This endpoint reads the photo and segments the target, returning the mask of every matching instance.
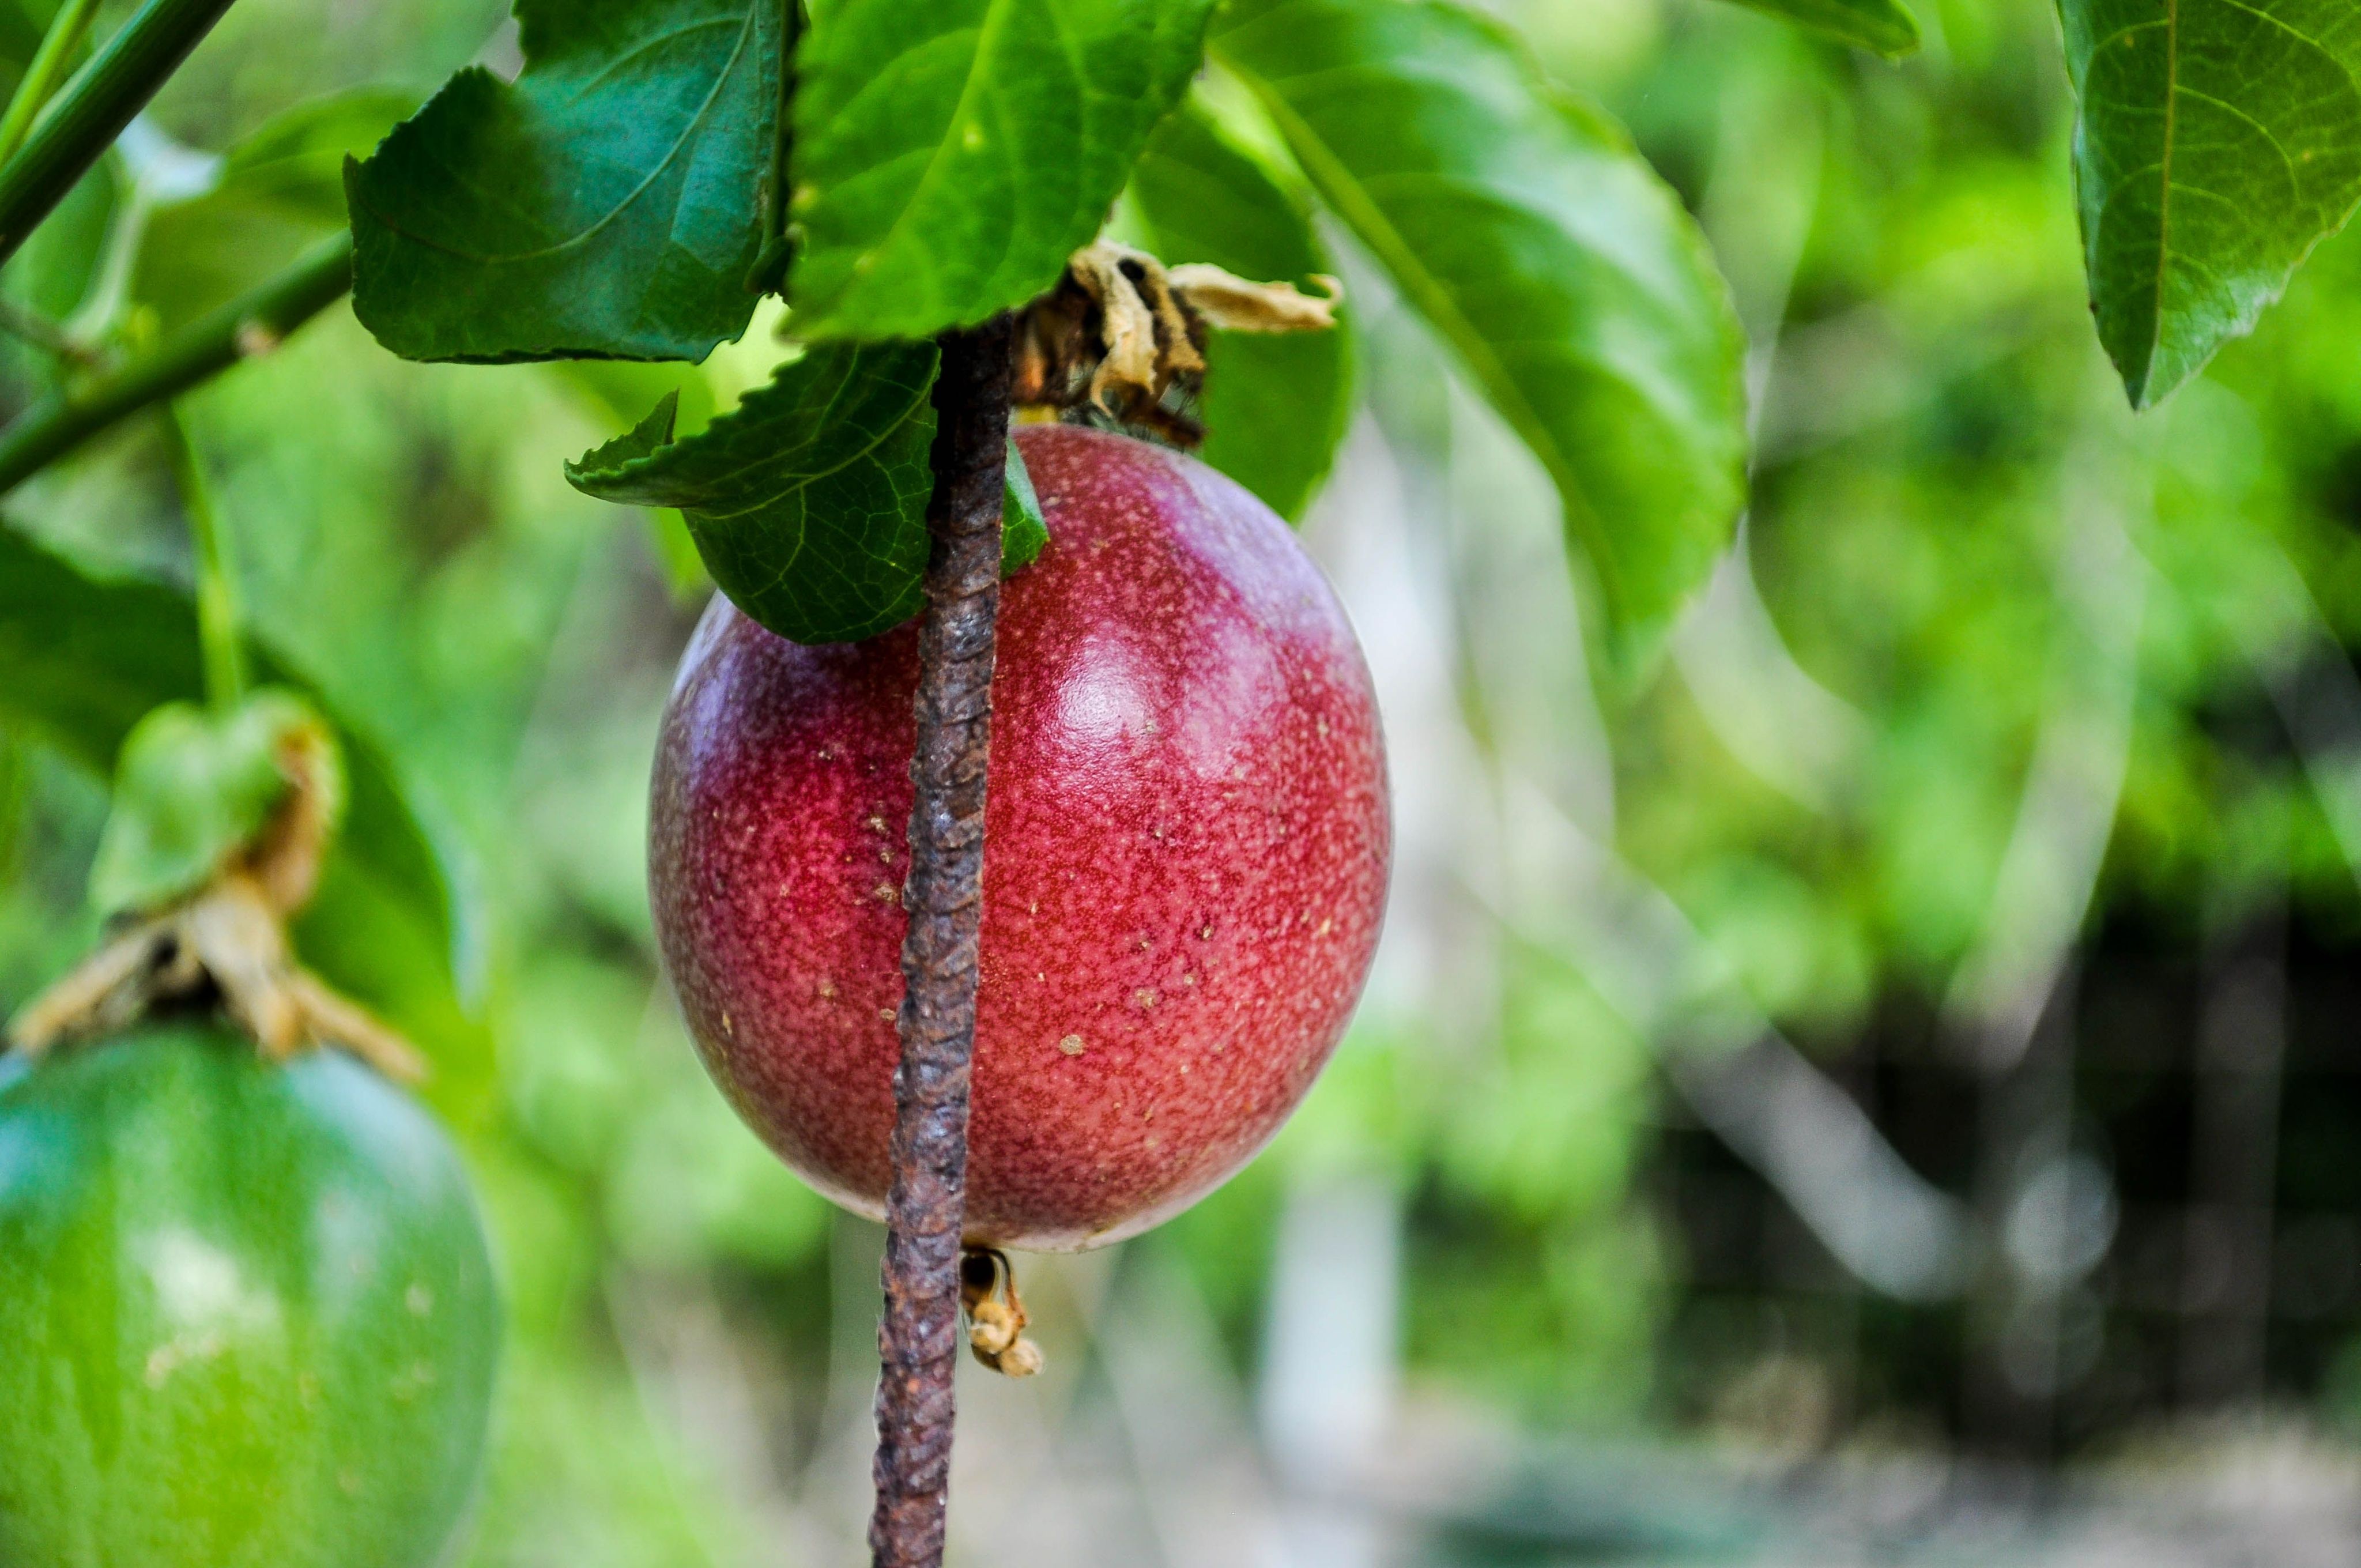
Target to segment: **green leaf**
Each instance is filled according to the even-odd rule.
[[[932,345],[822,346],[783,367],[770,381],[698,434],[673,442],[675,405],[669,397],[639,426],[567,466],[567,477],[585,493],[617,502],[679,508],[717,584],[747,614],[781,635],[804,643],[857,641],[887,630],[917,611],[927,545],[923,511],[932,483],[927,457],[934,422],[927,400],[938,357]]]
[[[861,641],[899,625],[920,609],[928,542],[924,511],[933,485],[928,461],[936,418],[928,398],[939,356],[931,344],[820,345],[779,368],[772,381],[695,435],[675,441],[675,400],[668,395],[639,426],[567,466],[567,478],[589,495],[620,503],[679,509],[715,583],[748,615],[782,636],[806,643]],[[1037,555],[1049,538],[1040,507],[1012,441],[1005,498],[1003,571],[1018,571]]]
[[[576,356],[699,359],[744,330],[757,298],[746,282],[763,248],[777,137],[785,14],[783,0],[517,0],[525,70],[512,85],[477,67],[461,71],[366,162],[348,166],[347,187],[357,243],[355,311],[383,345],[407,358],[491,362]]]
[[[416,93],[389,88],[362,88],[302,103],[272,117],[225,153],[217,182],[205,193],[161,206],[150,215],[141,237],[133,286],[135,299],[157,311],[159,330],[169,331],[239,295],[347,221],[343,166],[349,156],[368,152],[419,104]]]
[[[1892,60],[1914,53],[1921,45],[1921,36],[1914,16],[1896,0],[1737,0],[1738,4],[1774,16]]]
[[[218,714],[192,703],[171,702],[153,709],[133,728],[123,745],[116,769],[111,812],[91,872],[92,901],[106,915],[156,908],[199,890],[261,831],[285,795],[289,784],[279,761],[285,748],[305,734],[320,734],[331,757],[335,754],[324,723],[302,698],[284,690],[258,690],[230,714]]]
[[[1133,173],[1124,214],[1136,227],[1138,245],[1169,264],[1207,262],[1256,281],[1286,281],[1313,291],[1313,277],[1335,271],[1312,228],[1309,213],[1258,160],[1228,141],[1193,102],[1161,122]],[[1200,455],[1290,520],[1299,519],[1333,463],[1354,405],[1350,326],[1343,321],[1334,331],[1283,334],[1213,332],[1207,345],[1208,367],[1199,410],[1208,434]]]
[[[330,704],[263,648],[248,650],[257,677],[298,691],[334,725],[346,772],[345,822],[323,866],[322,883],[293,932],[298,951],[330,982],[374,1009],[434,1056],[437,1070],[429,1093],[445,1105],[481,1088],[489,1066],[489,1037],[461,1003],[460,978],[469,968],[456,900],[439,852],[380,751],[335,716]],[[155,582],[95,576],[11,529],[0,525],[0,723],[13,735],[42,739],[103,778],[109,775],[134,726],[160,704],[198,701],[203,686],[194,608],[185,593]]]
[[[1002,576],[1014,576],[1034,562],[1049,541],[1046,517],[1022,456],[1013,438],[1008,443],[1004,499]]]
[[[2136,407],[2150,406],[2198,370],[2225,340],[2249,331],[2317,241],[2345,225],[2361,192],[2361,14],[2343,0],[2059,0],[2068,67],[2081,104],[2073,158],[2087,267],[2099,334]]]
[[[1240,0],[1223,13],[1211,49],[1259,98],[1322,198],[1366,245],[1551,476],[1596,597],[1609,649],[1628,670],[1708,575],[1742,505],[1744,441],[1741,330],[1699,230],[1611,120],[1553,88],[1513,37],[1491,22],[1450,5],[1399,0]]]
[[[52,322],[63,322],[83,305],[100,269],[117,207],[118,159],[107,159],[93,167],[0,271],[0,292],[22,310]],[[47,348],[12,334],[0,343],[0,360],[7,363],[28,389],[54,389],[66,383],[71,368]]]
[[[789,278],[793,331],[804,339],[924,337],[1025,302],[1054,283],[1071,253],[1095,235],[1153,125],[1177,101],[1198,65],[1209,0],[840,0],[817,15],[797,60],[792,213],[799,243]]]
[[[31,8],[21,4],[0,4],[0,61],[5,61],[6,75],[12,83],[38,49],[42,38],[46,16],[37,22]],[[38,7],[44,13],[54,11],[54,6]]]
[[[640,410],[647,409],[669,394],[678,399],[678,420],[691,430],[702,429],[718,411],[711,383],[701,370],[683,364],[580,359],[550,362],[544,372],[577,398],[601,424],[630,423]]]
[[[676,400],[676,423],[692,431],[702,429],[716,413],[716,400],[711,382],[700,369],[682,364],[582,359],[552,361],[546,370],[591,408],[601,424],[630,423],[637,412],[672,395]],[[676,598],[685,603],[704,601],[715,587],[678,510],[669,508],[650,508],[645,510],[650,549]]]
[[[370,153],[401,124],[420,109],[419,93],[403,87],[363,86],[301,103],[271,117],[225,153],[216,195],[247,206],[277,209],[325,230],[348,222],[344,170],[346,160]]]

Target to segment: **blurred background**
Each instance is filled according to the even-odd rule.
[[[1120,1249],[1019,1264],[1050,1370],[1019,1385],[963,1366],[952,1553],[963,1564],[1536,1565],[1586,1563],[2349,1564],[2361,1537],[2361,236],[2326,243],[2258,334],[2136,422],[2090,332],[2067,171],[2072,112],[2042,0],[1918,0],[1927,50],[1896,68],[1707,0],[1503,0],[1554,75],[1612,106],[1708,227],[1753,342],[1754,505],[1737,545],[1628,709],[1595,698],[1545,481],[1343,239],[1365,404],[1304,531],[1361,628],[1390,731],[1400,847],[1385,948],[1353,1034],[1279,1144],[1197,1211]],[[381,744],[467,872],[486,1027],[431,1091],[467,1146],[498,1245],[511,1322],[490,1475],[461,1562],[488,1568],[786,1568],[863,1562],[879,1232],[829,1210],[774,1165],[702,1078],[655,965],[641,874],[645,781],[657,711],[702,597],[675,526],[576,495],[559,464],[637,419],[664,385],[724,408],[779,356],[763,325],[702,368],[416,367],[378,350],[344,307],[187,400],[258,628]],[[27,316],[137,332],[267,272],[337,211],[203,235],[214,162],[294,103],[342,89],[340,135],[362,147],[459,63],[516,63],[500,0],[244,0],[69,209],[0,279],[11,407],[56,375]],[[103,784],[22,736],[0,736],[0,1008],[20,1003],[92,938],[82,884],[104,808]],[[7,519],[98,569],[187,578],[184,529],[153,431],[135,423],[9,499]],[[45,0],[0,0],[0,35],[38,27]]]

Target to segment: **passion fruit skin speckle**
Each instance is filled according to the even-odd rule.
[[[969,1240],[1037,1250],[1073,1250],[1117,1240],[1167,1219],[1228,1177],[1275,1133],[1308,1089],[1349,1020],[1378,937],[1390,843],[1382,740],[1368,673],[1340,605],[1280,520],[1239,486],[1190,457],[1101,432],[1042,425],[1016,437],[1049,522],[1051,543],[1035,565],[1004,585],[1000,613],[966,1222]],[[686,654],[663,726],[653,784],[650,871],[655,927],[691,1032],[710,1072],[741,1113],[806,1180],[848,1209],[881,1214],[888,1170],[917,666],[914,627],[858,645],[798,646],[770,634],[717,598]]]

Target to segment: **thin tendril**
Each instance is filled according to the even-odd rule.
[[[217,712],[229,712],[243,699],[247,680],[238,629],[239,616],[230,544],[221,529],[204,473],[175,405],[168,401],[159,406],[159,416],[168,455],[189,523],[196,576],[196,601],[207,703]]]

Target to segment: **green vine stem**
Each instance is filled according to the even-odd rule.
[[[285,337],[349,291],[352,248],[349,233],[340,233],[323,242],[274,279],[165,337],[154,349],[115,370],[37,403],[0,433],[0,492],[4,492],[129,415],[188,389],[234,364],[269,351]]]
[[[244,698],[247,683],[245,658],[238,630],[239,613],[231,546],[222,529],[204,471],[176,406],[168,400],[159,405],[159,424],[190,530],[195,576],[195,598],[205,693],[209,706],[220,714],[233,711]]]
[[[0,165],[0,262],[5,262],[108,148],[231,5],[232,0],[149,0],[58,94],[50,112],[39,118],[22,147]]]
[[[98,7],[98,0],[66,0],[52,18],[41,42],[0,120],[0,166],[19,149],[37,117],[50,99],[86,36]]]

